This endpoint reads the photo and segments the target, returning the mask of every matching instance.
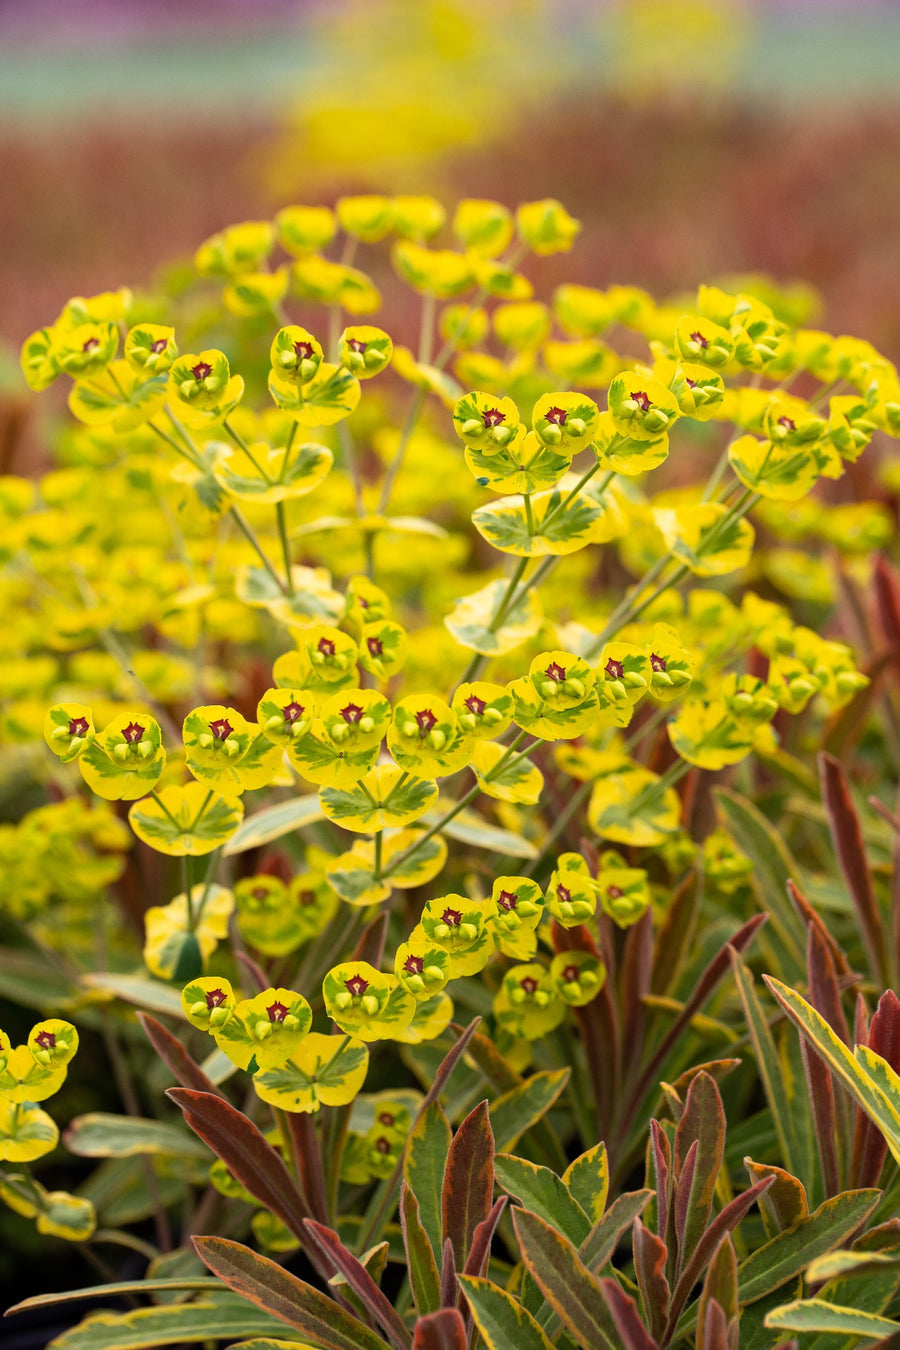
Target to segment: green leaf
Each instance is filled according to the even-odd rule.
[[[591,1272],[601,1271],[611,1258],[622,1235],[643,1211],[654,1193],[649,1189],[622,1194],[594,1225],[589,1235],[580,1246],[579,1255]]]
[[[533,859],[538,856],[538,851],[532,843],[520,835],[485,822],[472,811],[464,811],[442,827],[442,833],[456,840],[511,857]],[[438,822],[440,817],[436,810],[421,816],[421,823],[430,827]]]
[[[287,834],[323,819],[324,814],[317,794],[309,794],[268,807],[246,818],[234,836],[228,841],[223,850],[223,856],[232,856],[250,849],[259,847]]]
[[[752,803],[727,788],[714,789],[714,797],[723,822],[738,848],[754,864],[751,881],[763,910],[768,912],[780,938],[788,972],[792,977],[805,970],[804,954],[806,941],[803,923],[787,899],[787,880],[798,878],[799,869],[779,834]]]
[[[292,1346],[296,1344],[289,1327],[279,1320],[249,1306],[246,1300],[222,1293],[215,1299],[192,1303],[170,1304],[140,1309],[123,1314],[104,1312],[92,1313],[74,1328],[53,1339],[53,1350],[141,1350],[145,1347],[185,1344],[269,1334],[289,1339]]]
[[[78,988],[69,978],[51,966],[45,956],[5,947],[0,949],[0,997],[12,1003],[37,1010],[42,1012],[49,1007],[63,1011],[78,995]]]
[[[308,1218],[303,1222],[310,1242],[320,1249],[355,1295],[368,1313],[383,1329],[396,1350],[407,1350],[411,1339],[409,1332],[393,1305],[379,1287],[372,1275],[357,1257],[345,1247],[337,1233],[328,1227]]]
[[[512,1155],[501,1153],[495,1157],[495,1168],[500,1185],[529,1210],[537,1214],[577,1247],[587,1238],[591,1228],[590,1220],[561,1179],[551,1170]]]
[[[751,1303],[779,1287],[802,1271],[813,1259],[840,1245],[875,1210],[882,1193],[874,1188],[845,1192],[826,1200],[809,1216],[754,1251],[740,1266],[738,1271],[741,1305]]]
[[[65,1143],[69,1150],[78,1156],[112,1158],[146,1154],[155,1154],[173,1157],[198,1157],[208,1160],[208,1150],[187,1132],[177,1125],[168,1122],[103,1113],[89,1113],[74,1119],[65,1134]]]
[[[803,1141],[811,1139],[811,1116],[806,1083],[787,1079],[781,1070],[774,1041],[761,1005],[755,991],[752,975],[738,953],[732,950],[731,957],[733,971],[757,1065],[779,1141],[780,1152],[787,1168],[795,1177],[801,1173],[801,1163],[812,1161],[809,1150],[803,1147]],[[810,1175],[805,1169],[801,1175]]]
[[[153,1012],[182,1016],[180,992],[168,984],[140,975],[121,974],[117,972],[87,972],[80,977],[84,985],[111,993],[121,1000]]]
[[[621,1343],[598,1282],[582,1262],[573,1245],[535,1214],[527,1210],[514,1208],[512,1212],[513,1223],[526,1267],[548,1302],[576,1343],[587,1346],[594,1350],[619,1350]]]
[[[523,1134],[545,1115],[561,1094],[570,1078],[571,1070],[567,1068],[561,1070],[543,1071],[534,1074],[493,1101],[489,1112],[497,1150],[505,1153],[512,1149]]]
[[[357,832],[371,833],[408,824],[420,818],[435,801],[438,795],[437,783],[429,780],[408,777],[401,783],[401,770],[384,768],[372,769],[360,785],[350,788],[322,787],[318,793],[324,815],[335,824]]]
[[[432,1102],[417,1118],[409,1135],[404,1166],[405,1179],[418,1202],[422,1226],[429,1239],[435,1259],[439,1261],[442,1249],[441,1193],[445,1166],[451,1142],[451,1128],[444,1111],[438,1102]]]
[[[326,1350],[388,1350],[386,1342],[334,1301],[284,1270],[280,1266],[239,1243],[216,1237],[197,1237],[193,1243],[205,1264],[230,1287],[247,1299],[293,1326]]]
[[[605,1144],[601,1141],[572,1162],[563,1175],[562,1179],[570,1194],[593,1223],[599,1222],[604,1212],[609,1188],[609,1163]]]
[[[767,986],[803,1035],[881,1131],[895,1160],[900,1161],[900,1095],[884,1075],[879,1082],[858,1060],[822,1016],[795,991],[769,976],[764,976]],[[869,1064],[881,1058],[869,1051]]]
[[[439,1273],[431,1243],[421,1223],[418,1200],[405,1180],[401,1190],[400,1216],[411,1289],[417,1313],[421,1316],[438,1308],[441,1301]]]
[[[532,1315],[510,1294],[489,1280],[463,1275],[460,1280],[474,1320],[488,1350],[546,1350],[552,1350],[552,1343]]]
[[[105,1298],[114,1298],[121,1294],[139,1293],[156,1294],[166,1291],[201,1290],[221,1290],[221,1284],[217,1279],[207,1276],[185,1278],[144,1279],[125,1281],[85,1287],[69,1291],[54,1292],[30,1297],[8,1308],[4,1315],[11,1315],[17,1312],[86,1299]]]
[[[534,591],[526,591],[497,619],[500,608],[507,593],[508,585],[504,580],[496,580],[479,590],[458,600],[450,614],[445,617],[444,624],[456,641],[466,648],[487,656],[496,656],[512,650],[535,635],[541,625],[541,610],[539,601]]]
[[[765,1326],[789,1331],[842,1333],[871,1339],[887,1336],[900,1331],[900,1322],[848,1307],[837,1306],[822,1299],[795,1300],[771,1310],[765,1318]]]

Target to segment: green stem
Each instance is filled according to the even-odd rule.
[[[397,450],[385,474],[378,506],[379,515],[386,512],[395,481],[403,461],[407,447],[417,424],[426,400],[426,389],[417,388],[403,428]]]
[[[276,506],[276,511],[278,530],[281,542],[288,595],[292,598],[295,594],[295,589],[292,571],[291,553],[287,526],[285,505],[284,501],[277,501]]]
[[[380,880],[385,880],[403,863],[416,853],[421,847],[439,832],[482,792],[481,785],[477,783],[431,827],[406,850],[393,859],[382,872]],[[519,762],[529,754],[534,745],[538,743],[539,737],[516,756],[514,753],[528,733],[521,730],[496,765],[484,777],[489,781],[496,777],[504,767]]]
[[[387,807],[394,796],[398,792],[409,776],[409,771],[403,771],[395,783],[381,803],[383,810]]]
[[[292,420],[291,428],[286,443],[283,457],[277,481],[282,482],[286,471],[291,449],[294,441],[298,426],[297,422]]]
[[[149,794],[169,820],[177,829],[180,834],[183,828],[181,824],[167,807],[154,787]]]
[[[546,527],[558,514],[562,513],[590,480],[599,470],[601,466],[597,459],[590,469],[586,471],[583,475],[567,494],[544,518],[542,522],[542,533],[546,531]],[[598,492],[604,492],[615,475],[614,471],[608,471],[605,477],[599,485]]]
[[[536,532],[532,506],[531,501],[531,494],[527,493],[523,494],[525,512],[529,537],[533,538]]]
[[[272,485],[274,481],[269,474],[258,461],[248,445],[238,432],[232,427],[226,417],[223,421],[223,428],[235,443],[244,453],[258,473],[268,484]]]
[[[283,594],[288,595],[286,584],[278,575],[260,544],[253,530],[237,507],[231,507],[230,515],[253,548],[262,562],[264,568],[278,588]]]
[[[374,832],[374,880],[377,881],[381,880],[382,868],[383,839],[383,830]]]

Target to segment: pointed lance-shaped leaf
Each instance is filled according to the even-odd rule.
[[[476,1228],[486,1219],[491,1210],[494,1182],[494,1138],[491,1126],[487,1100],[475,1107],[461,1124],[452,1141],[447,1155],[441,1197],[442,1230],[444,1238],[452,1240],[456,1269],[464,1269]]]

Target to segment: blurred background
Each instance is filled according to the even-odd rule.
[[[341,193],[378,190],[495,197],[507,203],[554,195],[586,223],[573,255],[547,262],[543,284],[562,276],[598,286],[629,281],[663,295],[725,274],[758,271],[811,283],[824,297],[820,326],[865,336],[895,360],[900,356],[900,268],[896,263],[900,209],[900,6],[893,0],[432,0],[48,0],[0,0],[0,384],[13,395],[19,343],[31,330],[53,319],[69,295],[150,282],[156,269],[229,222],[263,216],[290,202],[330,202]]]

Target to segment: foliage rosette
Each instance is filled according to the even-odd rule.
[[[314,428],[332,426],[350,416],[359,404],[361,393],[359,381],[349,370],[337,364],[323,361],[309,379],[302,385],[272,369],[268,384],[270,396],[277,407],[292,417],[300,426]]]
[[[498,450],[492,447],[488,454],[480,448],[467,447],[465,453],[466,463],[479,485],[499,493],[530,493],[554,486],[568,471],[571,465],[572,456],[570,452],[557,450],[543,444],[533,432],[529,433],[520,425],[513,440]]]
[[[605,412],[598,417],[594,440],[594,447],[598,463],[604,470],[628,477],[635,477],[659,467],[668,457],[669,441],[667,432],[653,439],[641,439],[623,433],[618,427],[611,413]]]
[[[662,844],[678,827],[680,816],[680,799],[672,787],[662,787],[659,775],[630,759],[607,751],[596,775],[588,805],[588,821],[596,835],[613,842],[642,847]]]
[[[747,756],[753,748],[756,731],[754,722],[737,718],[722,699],[703,700],[690,698],[678,710],[668,724],[668,733],[672,745],[682,759],[700,768],[717,770],[739,762]]]
[[[701,577],[726,575],[747,566],[753,550],[755,531],[747,520],[731,516],[722,504],[711,502],[673,508],[658,508],[653,511],[653,519],[671,553],[693,573]]]
[[[433,806],[439,796],[436,782],[411,777],[406,771],[387,765],[378,765],[363,776],[354,788],[342,789],[327,786],[319,789],[319,798],[326,817],[342,828],[361,833],[400,828],[417,820]]]
[[[533,806],[539,800],[544,782],[543,776],[538,768],[525,757],[512,757],[509,751],[497,742],[480,740],[471,748],[469,762],[481,791],[486,795],[501,801]]]
[[[541,611],[539,601],[533,591],[521,592],[511,603],[507,602],[506,588],[503,581],[492,581],[485,587],[457,601],[452,611],[444,618],[444,626],[461,645],[485,655],[493,656],[512,650],[537,633],[541,624]]]
[[[261,440],[245,447],[214,443],[209,447],[213,455],[212,472],[216,480],[229,495],[239,500],[264,504],[271,504],[296,499],[314,491],[330,471],[333,463],[332,452],[325,446],[312,442],[273,448]]]

